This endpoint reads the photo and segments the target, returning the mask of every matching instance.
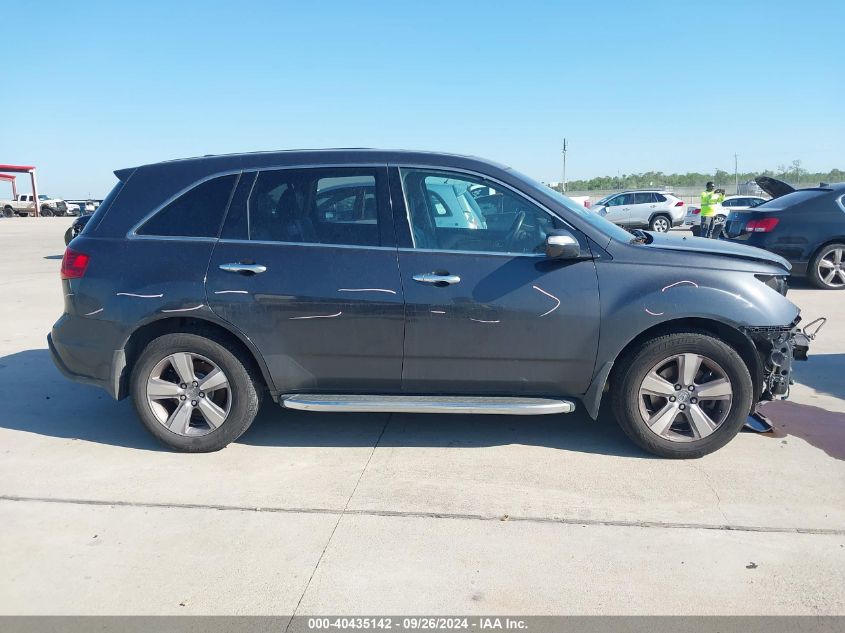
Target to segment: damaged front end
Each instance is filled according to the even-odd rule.
[[[794,381],[792,376],[794,360],[803,361],[807,360],[810,342],[816,337],[826,322],[824,317],[815,320],[800,329],[799,324],[802,317],[798,316],[792,324],[785,326],[763,327],[746,327],[745,332],[752,340],[757,350],[763,371],[763,384],[758,404],[762,402],[788,398],[791,385]],[[771,424],[765,416],[758,411],[756,405],[746,424],[747,429],[758,432],[768,432],[772,430]]]

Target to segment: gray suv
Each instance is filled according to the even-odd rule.
[[[117,399],[131,396],[144,426],[168,447],[191,452],[219,450],[246,431],[266,396],[282,408],[311,411],[504,414],[513,415],[568,414],[581,405],[593,419],[607,405],[630,438],[648,451],[667,457],[697,457],[723,446],[737,433],[758,401],[786,395],[794,358],[806,358],[808,339],[798,328],[799,310],[785,298],[789,263],[772,253],[736,244],[624,230],[510,168],[475,158],[433,153],[366,150],[326,150],[259,153],[186,159],[117,170],[118,184],[67,248],[61,270],[64,310],[47,339],[56,365],[71,379],[100,386]]]

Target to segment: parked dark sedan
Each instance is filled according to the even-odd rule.
[[[805,275],[813,285],[823,289],[845,289],[845,182],[835,185],[794,190],[750,210],[731,212],[727,218],[725,233],[729,240],[766,249],[783,257],[792,263],[792,275]]]
[[[91,218],[93,214],[90,213],[84,214],[76,218],[65,232],[64,239],[65,244],[68,245],[72,239],[81,233],[85,226]]]
[[[799,309],[784,296],[788,262],[766,251],[713,240],[626,231],[512,169],[475,158],[433,153],[362,150],[328,150],[256,153],[172,161],[116,171],[118,184],[66,250],[61,269],[64,309],[47,340],[58,368],[72,379],[101,386],[117,399],[131,395],[145,427],[169,447],[188,452],[220,450],[249,427],[265,393],[285,409],[319,411],[536,415],[570,413],[578,403],[594,418],[605,401],[627,434],[644,449],[668,457],[697,457],[717,449],[734,437],[758,401],[787,395],[793,357],[805,360],[809,339],[798,327]],[[484,214],[472,193],[482,188],[501,196]]]

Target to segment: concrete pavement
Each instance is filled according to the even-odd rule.
[[[529,418],[481,416],[338,415],[283,412],[269,401],[248,433],[238,443],[210,456],[164,452],[139,425],[129,401],[115,403],[103,392],[67,381],[52,367],[44,336],[62,310],[58,268],[68,219],[0,219],[0,264],[3,270],[0,326],[0,512],[4,535],[0,542],[0,613],[151,614],[494,613],[845,614],[845,322],[838,318],[843,295],[796,284],[789,297],[804,309],[805,322],[823,314],[832,318],[799,371],[791,401],[766,405],[778,428],[774,437],[743,434],[712,456],[683,462],[655,459],[632,446],[610,419],[590,422],[584,414]]]

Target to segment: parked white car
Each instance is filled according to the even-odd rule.
[[[67,200],[67,215],[79,216],[91,213],[96,210],[97,204],[92,200]]]
[[[627,228],[645,228],[657,232],[667,232],[674,226],[678,226],[683,223],[685,216],[684,202],[671,193],[656,189],[623,192],[609,195],[601,199],[592,205],[591,209],[617,225]]]
[[[750,209],[759,205],[769,199],[759,196],[739,195],[727,196],[722,203],[716,207],[716,216],[723,221],[731,211],[741,211]],[[690,205],[683,225],[696,226],[700,226],[700,206],[696,205]]]

